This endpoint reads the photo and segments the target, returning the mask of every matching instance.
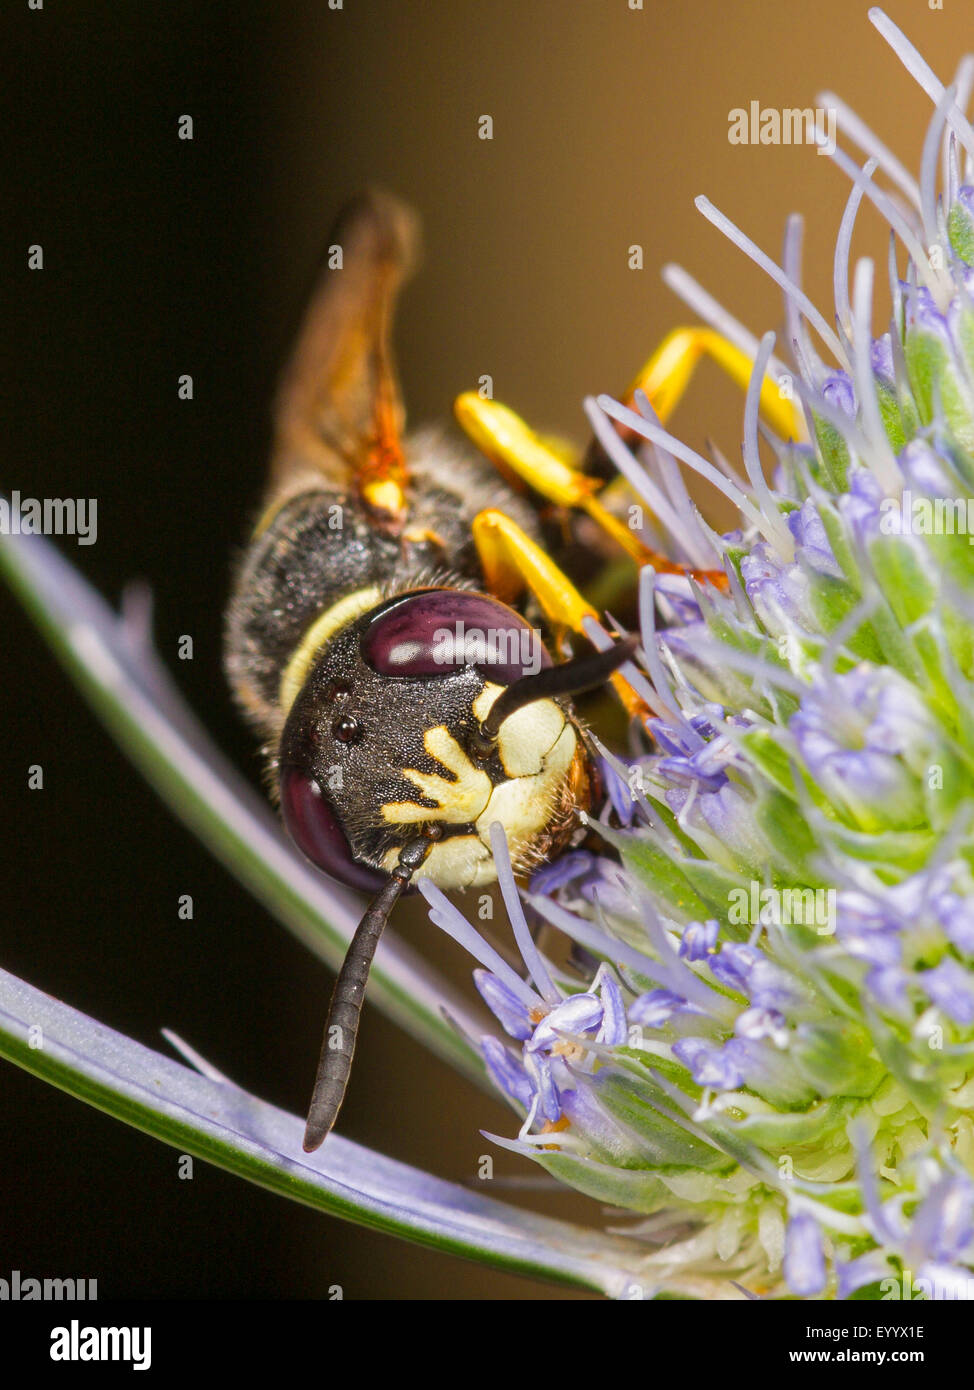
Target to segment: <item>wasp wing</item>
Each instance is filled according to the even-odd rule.
[[[275,444],[272,462],[272,489],[280,493],[296,478],[319,472],[334,486],[356,485],[368,501],[389,502],[407,480],[399,442],[404,423],[404,411],[390,347],[390,329],[397,293],[418,259],[419,221],[409,208],[387,193],[371,189],[358,197],[343,210],[330,236],[326,266],[310,300],[292,357],[282,377],[275,405]]]

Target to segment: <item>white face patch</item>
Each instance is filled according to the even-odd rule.
[[[572,725],[564,723],[561,734],[543,758],[541,769],[536,775],[516,777],[495,787],[486,808],[476,822],[477,835],[489,846],[490,825],[498,820],[504,828],[511,851],[514,856],[547,827],[560,790],[571,767],[577,747],[577,737]]]
[[[553,700],[539,700],[521,708],[508,717],[500,727],[497,749],[503,768],[509,777],[526,777],[540,773],[545,755],[551,750],[566,724],[564,713]],[[505,687],[489,683],[473,703],[473,712],[481,724]]]
[[[491,852],[477,836],[468,834],[454,836],[434,845],[417,876],[428,876],[437,886],[446,891],[480,887],[495,882],[496,874]],[[393,847],[383,858],[382,867],[390,874],[398,862],[399,850]]]

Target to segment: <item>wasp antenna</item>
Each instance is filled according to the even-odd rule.
[[[398,863],[389,880],[371,901],[349,945],[331,998],[303,1142],[305,1152],[311,1153],[320,1146],[331,1130],[339,1113],[347,1086],[355,1048],[366,987],[374,954],[393,908],[405,886],[427,857],[436,835],[428,834],[411,841],[400,852]]]
[[[471,739],[471,750],[476,756],[487,757],[494,749],[503,722],[521,708],[538,700],[581,693],[600,685],[620,666],[633,657],[639,646],[640,637],[633,635],[619,641],[606,651],[580,657],[520,678],[507,688],[493,704],[487,716]]]

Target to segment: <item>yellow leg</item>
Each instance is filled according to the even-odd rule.
[[[472,440],[507,478],[513,474],[555,505],[583,510],[640,565],[650,563],[663,572],[687,572],[646,546],[599,500],[600,483],[575,467],[567,451],[543,440],[509,408],[471,392],[460,395],[455,402],[456,418]],[[708,355],[745,390],[753,373],[752,359],[712,329],[697,327],[676,329],[665,338],[632,383],[624,399],[630,405],[638,389],[644,391],[660,419],[665,422],[679,402],[700,359]],[[801,438],[801,419],[792,401],[782,397],[772,380],[762,382],[760,401],[762,411],[777,432],[787,438]],[[706,578],[720,587],[727,587],[722,572],[691,572],[695,577]]]
[[[651,564],[659,572],[686,574],[724,588],[728,582],[723,572],[690,570],[647,546],[625,525],[603,505],[596,494],[601,485],[599,481],[572,467],[509,408],[469,391],[456,399],[455,412],[462,427],[482,452],[503,470],[511,470],[542,496],[556,505],[582,510],[606,531],[640,566]]]
[[[744,391],[748,387],[753,370],[752,359],[713,329],[695,327],[676,329],[665,338],[631,384],[625,398],[630,404],[637,390],[644,391],[661,421],[665,422],[672,413],[685,391],[694,370],[703,356],[710,356]],[[775,383],[766,377],[762,384],[760,400],[761,410],[776,432],[786,439],[802,437],[802,422],[793,401],[782,397]]]
[[[537,600],[552,625],[567,627],[580,634],[584,632],[583,621],[587,616],[597,620],[599,615],[546,553],[514,522],[503,511],[488,509],[477,514],[472,524],[472,533],[480,558],[488,588],[500,599],[510,603],[527,587]],[[610,679],[630,715],[642,718],[648,713],[646,705],[634,692],[621,674],[617,671]]]

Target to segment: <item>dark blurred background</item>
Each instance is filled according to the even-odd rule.
[[[842,0],[627,5],[629,0],[466,0],[255,3],[48,3],[38,12],[12,0],[3,12],[2,489],[30,496],[97,496],[98,544],[62,543],[73,562],[114,602],[127,579],[143,576],[155,590],[158,644],[189,700],[235,763],[258,781],[256,751],[231,706],[221,671],[220,635],[230,562],[262,488],[270,396],[336,208],[364,182],[383,183],[415,203],[425,220],[426,265],[402,304],[397,341],[412,422],[447,418],[454,395],[491,373],[496,394],[542,428],[585,442],[584,394],[621,390],[661,336],[686,317],[657,275],[661,263],[679,259],[758,333],[782,323],[775,289],[694,211],[692,197],[703,191],[775,256],[789,210],[807,213],[806,285],[831,319],[831,249],[848,186],[811,148],[730,146],[727,113],[736,106],[809,106],[821,88],[835,87],[915,170],[930,106],[867,22],[866,5]],[[0,593],[3,638],[0,836],[3,894],[0,964],[154,1048],[169,1025],[240,1083],[295,1111],[305,1104],[331,978],[175,822],[114,747],[7,594]],[[545,1298],[550,1289],[409,1247],[299,1208],[199,1163],[193,1182],[178,1181],[176,1153],[3,1064],[0,1070],[0,1274],[98,1278],[101,1297],[323,1296],[338,1282],[348,1298]],[[474,1177],[484,1128],[513,1133],[515,1116],[456,1077],[369,1009],[341,1127],[348,1136],[460,1182]],[[969,5],[891,1],[887,8],[946,81],[972,34]],[[701,373],[675,423],[697,448],[710,436],[738,458],[741,397],[711,371]],[[414,914],[403,935],[468,979],[469,965]],[[879,220],[865,210],[855,250],[886,257]],[[593,1202],[528,1195],[553,1212],[597,1221]],[[44,272],[27,273],[27,246],[44,245]],[[498,1156],[497,1172],[530,1177],[539,1171]],[[27,766],[44,765],[45,790],[27,792]],[[195,401],[177,401],[176,379],[192,373]],[[192,634],[196,659],[176,661],[176,639]],[[178,921],[177,898],[192,893],[195,920]],[[194,141],[176,139],[179,115],[194,117]],[[643,245],[644,270],[627,268],[630,244]],[[482,114],[494,120],[493,141],[477,139]]]

